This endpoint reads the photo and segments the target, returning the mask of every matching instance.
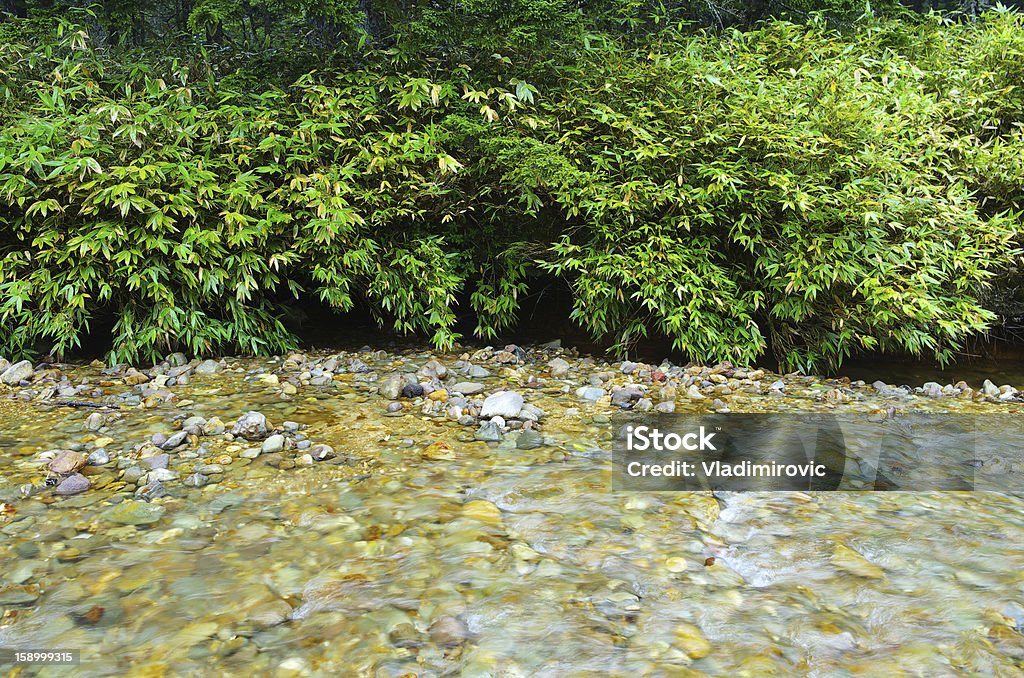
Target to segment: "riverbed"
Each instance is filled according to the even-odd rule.
[[[266,359],[187,360],[180,355],[151,370],[100,365],[46,365],[20,384],[0,388],[0,611],[0,648],[80,650],[78,666],[19,666],[23,676],[771,676],[1024,675],[1024,499],[1009,492],[612,493],[608,458],[614,417],[625,405],[658,411],[927,413],[1024,414],[1017,384],[939,384],[908,389],[734,368],[605,362],[553,346],[441,353],[424,350],[321,352]],[[481,417],[481,402],[502,390],[522,396],[517,416]]]

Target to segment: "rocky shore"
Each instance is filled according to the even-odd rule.
[[[944,385],[932,381],[917,387],[773,373],[724,363],[711,366],[609,362],[578,354],[553,343],[528,349],[514,345],[448,354],[368,350],[310,355],[298,353],[262,362],[242,359],[192,360],[177,352],[151,368],[94,364],[84,367],[0,361],[0,396],[41,408],[70,408],[85,411],[82,440],[70,441],[65,449],[44,450],[15,464],[35,479],[18,487],[22,497],[44,494],[70,496],[116,484],[122,493],[146,501],[174,494],[175,486],[198,488],[221,480],[226,472],[259,458],[264,465],[285,470],[324,462],[345,463],[330,445],[310,438],[296,421],[271,422],[259,411],[205,417],[194,414],[195,400],[179,392],[190,384],[216,384],[228,375],[284,402],[346,391],[366,401],[379,401],[386,417],[414,415],[453,423],[477,441],[495,444],[510,438],[520,450],[545,446],[544,411],[535,401],[558,398],[561,416],[596,416],[599,422],[615,411],[759,411],[786,408],[827,408],[848,404],[868,412],[927,407],[935,401],[952,400],[955,407],[973,403],[998,405],[1024,402],[1021,392],[1009,384],[998,386],[987,380],[976,389],[962,381]],[[110,425],[147,410],[171,412],[162,429],[143,441],[110,438]],[[430,445],[430,441],[409,440],[408,445]]]
[[[1007,517],[1009,497],[944,495],[922,502],[911,494],[737,496],[726,503],[705,494],[671,497],[609,493],[606,453],[616,413],[842,411],[891,417],[910,412],[1023,412],[1021,394],[1011,385],[957,383],[910,386],[780,374],[722,364],[712,366],[601,360],[552,344],[439,352],[411,349],[299,353],[267,359],[198,360],[177,353],[153,367],[0,363],[0,561],[0,647],[83,647],[83,675],[168,675],[217,669],[273,675],[490,676],[593,674],[611,667],[635,675],[789,675],[806,661],[828,674],[857,651],[870,676],[911,667],[933,674],[951,663],[988,667],[1012,665],[1015,618],[1024,624],[1024,607],[1007,607],[999,593],[1020,564],[1005,548],[1024,528]],[[927,651],[883,652],[895,642],[890,630],[864,626],[868,611],[933,642]],[[988,626],[977,644],[954,644],[959,623],[997,618],[1012,621]],[[921,619],[920,609],[956,610],[956,621]],[[970,533],[969,548],[942,542],[949,529]],[[761,605],[772,605],[779,628],[765,627]],[[822,593],[808,597],[806,583],[813,579]]]

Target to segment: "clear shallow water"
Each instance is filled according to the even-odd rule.
[[[525,396],[548,413],[542,428],[553,444],[530,451],[472,441],[473,430],[413,410],[392,417],[358,374],[327,389],[306,388],[287,398],[275,386],[244,380],[245,370],[275,368],[273,364],[241,362],[242,372],[199,378],[175,390],[177,401],[142,410],[124,410],[99,433],[82,431],[88,412],[0,400],[0,491],[16,512],[1,519],[0,647],[81,648],[80,667],[29,668],[23,675],[591,676],[810,675],[814,676],[1023,675],[1024,500],[998,493],[758,494],[614,494],[609,490],[607,405],[582,405],[554,382]],[[114,501],[128,497],[111,465],[92,478],[111,476],[106,486],[64,499],[45,493],[23,500],[16,487],[42,478],[38,452],[107,436],[114,460],[184,413],[229,421],[250,408],[260,410],[276,425],[287,418],[308,425],[303,434],[334,447],[339,457],[313,466],[272,467],[266,454],[252,460],[240,457],[237,443],[202,437],[209,454],[193,460],[174,452],[171,466],[185,476],[196,463],[229,457],[222,479],[199,490],[169,483],[180,496],[154,500],[165,512],[151,525],[119,525],[103,517]],[[823,407],[793,388],[792,399],[737,398],[735,409]],[[990,407],[952,401],[926,404],[961,411]],[[100,381],[98,370],[80,369],[72,380]],[[494,384],[520,377],[491,366]],[[867,411],[880,405],[868,398],[843,407]]]

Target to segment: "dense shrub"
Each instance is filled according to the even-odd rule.
[[[574,291],[576,322],[623,348],[650,332],[668,335],[693,358],[754,361],[770,344],[788,364],[808,368],[866,349],[930,351],[942,357],[995,318],[983,303],[987,283],[1015,258],[1021,191],[1021,94],[1012,80],[1021,68],[1021,20],[1004,12],[976,24],[873,22],[842,36],[820,24],[770,23],[753,32],[690,37],[666,30],[642,50],[606,35],[582,36],[577,55],[546,65],[542,81],[528,82],[504,70],[412,70],[384,54],[375,67],[307,75],[285,91],[238,92],[212,80],[191,80],[183,68],[125,67],[94,48],[83,31],[71,31],[60,44],[0,47],[0,353],[22,353],[49,341],[57,354],[74,347],[98,316],[116,316],[111,360],[152,358],[176,347],[195,353],[280,351],[295,342],[279,321],[292,298],[317,297],[343,312],[360,300],[399,330],[431,333],[442,346],[454,339],[454,299],[466,294],[485,337],[514,323],[521,298],[537,274],[559,276]]]

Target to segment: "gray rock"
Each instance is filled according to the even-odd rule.
[[[81,474],[75,473],[62,481],[55,489],[55,493],[59,495],[74,495],[86,491],[91,485],[90,480]]]
[[[780,391],[780,392],[785,390],[785,382],[781,379],[774,382],[767,387],[771,390]]]
[[[312,458],[317,461],[322,461],[331,458],[335,456],[335,452],[331,446],[324,444],[318,444],[313,446],[309,449],[309,453]]]
[[[539,421],[545,414],[545,412],[536,406],[529,404],[524,404],[519,415],[519,419],[534,421]]]
[[[165,510],[163,506],[149,504],[143,501],[128,500],[114,506],[102,513],[102,517],[109,521],[125,525],[140,525],[153,523],[159,520]]]
[[[480,393],[486,388],[484,384],[473,382],[458,382],[451,389],[452,391],[466,395],[474,395]]]
[[[224,474],[224,468],[218,464],[201,464],[195,468],[197,473],[207,475]]]
[[[606,393],[604,389],[593,386],[588,387],[582,387],[576,390],[576,396],[582,400],[591,401],[596,401],[601,399]]]
[[[639,368],[639,364],[634,362],[628,361],[624,361],[621,365],[620,369],[622,373],[628,375],[633,373]]]
[[[493,421],[487,421],[482,423],[480,427],[473,436],[475,440],[487,442],[500,442],[503,438],[503,433],[497,423]]]
[[[213,417],[205,422],[202,428],[205,435],[212,436],[223,434],[226,428],[223,422],[218,417]]]
[[[671,401],[665,401],[667,402],[662,402],[655,405],[654,410],[660,413],[673,413],[675,410],[675,402]]]
[[[1000,389],[993,382],[986,378],[983,383],[982,390],[985,396],[998,398],[1001,394]]]
[[[154,480],[139,487],[135,492],[136,497],[147,500],[168,496],[171,494],[161,481]]]
[[[150,437],[152,438],[150,440],[155,446],[160,446],[168,440],[168,437],[163,433],[159,432]]]
[[[436,377],[443,380],[447,377],[448,371],[446,367],[437,360],[429,360],[418,372],[421,376],[432,377]]]
[[[175,352],[167,357],[167,361],[171,366],[176,367],[184,366],[188,363],[188,359],[183,353],[179,352]]]
[[[653,407],[653,403],[650,399],[646,398],[640,398],[635,404],[633,408],[636,411],[650,411]]]
[[[428,631],[432,642],[441,647],[454,647],[464,643],[468,636],[468,630],[465,624],[455,617],[447,616],[442,616],[432,623]]]
[[[381,378],[378,384],[378,394],[383,397],[392,400],[398,399],[402,391],[405,382],[401,374],[392,373]]]
[[[264,415],[255,411],[250,411],[239,418],[231,430],[232,435],[239,436],[248,440],[257,440],[265,438],[267,434],[267,421]]]
[[[150,472],[146,477],[147,483],[160,482],[167,482],[176,480],[180,477],[178,473],[166,468],[157,468]]]
[[[551,376],[554,378],[562,378],[568,375],[571,368],[571,364],[561,358],[556,358],[546,363],[550,369]]]
[[[105,418],[103,414],[98,412],[94,412],[87,417],[85,424],[85,428],[86,430],[95,432],[100,430],[105,425]]]
[[[935,398],[941,397],[944,395],[942,386],[936,382],[927,382],[922,387],[922,392],[924,396]]]
[[[126,469],[121,477],[126,483],[135,484],[146,474],[146,470],[138,466],[133,466]]]
[[[348,370],[353,373],[364,373],[369,372],[371,368],[370,368],[368,364],[358,358],[354,358],[350,363]]]
[[[220,372],[222,368],[219,362],[208,358],[196,366],[194,372],[197,374],[214,374]]]
[[[401,395],[405,398],[416,398],[424,395],[425,390],[423,385],[417,382],[418,383],[406,383],[402,388]]]
[[[9,385],[17,385],[23,381],[29,380],[34,374],[32,363],[27,360],[22,360],[8,367],[0,376],[0,382]]]
[[[160,448],[164,450],[173,450],[180,446],[188,441],[188,431],[181,430],[169,437],[166,441],[159,445]]]
[[[197,427],[201,429],[206,425],[207,421],[205,418],[198,416],[194,416],[186,419],[182,424],[182,429],[188,429],[192,428]]]
[[[523,397],[519,394],[513,391],[503,391],[491,395],[486,398],[481,409],[480,418],[486,418],[500,416],[504,418],[517,418],[522,410],[524,403]]]
[[[695,400],[700,400],[706,398],[701,392],[699,388],[696,384],[691,384],[688,389],[686,394],[688,398]]]
[[[283,450],[285,445],[285,439],[283,435],[279,434],[274,434],[267,438],[262,444],[261,451],[266,454],[279,452]]]
[[[481,379],[486,378],[490,376],[490,372],[484,368],[476,365],[473,365],[468,368],[467,372],[467,376],[474,379]]]
[[[183,482],[184,485],[197,488],[203,487],[209,483],[209,477],[201,473],[196,472],[185,478]]]
[[[282,428],[286,431],[293,432],[299,431],[302,425],[297,422],[291,421],[286,421],[282,424]]]
[[[544,439],[542,434],[534,430],[525,430],[520,432],[516,440],[516,448],[522,450],[530,450],[545,446]]]
[[[101,466],[109,463],[110,459],[109,454],[105,448],[98,448],[90,453],[87,460],[89,465],[96,466]]]
[[[142,458],[138,460],[138,464],[143,468],[148,470],[165,469],[168,467],[170,458],[167,453],[160,454]]]
[[[616,406],[622,407],[640,399],[643,395],[643,391],[635,387],[625,387],[613,390],[611,397],[611,403]]]
[[[400,412],[404,409],[402,403],[398,402],[393,402],[388,404],[386,411],[389,413],[395,413]]]

